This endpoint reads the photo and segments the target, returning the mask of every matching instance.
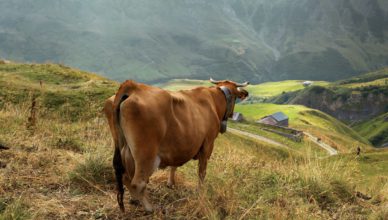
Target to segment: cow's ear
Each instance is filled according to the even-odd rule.
[[[248,91],[247,92],[244,88],[243,90],[241,87],[237,89],[238,91],[237,97],[241,100],[243,100],[248,97],[249,94]]]

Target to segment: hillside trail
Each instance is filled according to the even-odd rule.
[[[252,138],[256,139],[257,140],[261,141],[277,146],[288,148],[291,148],[288,146],[273,140],[256,134],[252,134],[252,133],[236,129],[228,127],[227,130],[228,131],[232,133],[238,134]]]
[[[321,141],[318,141],[318,138],[307,132],[303,132],[305,135],[309,137],[309,139],[319,146],[324,149],[328,152],[330,156],[337,155],[338,153],[338,151],[331,146]]]
[[[252,138],[261,141],[277,146],[292,149],[292,148],[288,146],[273,140],[259,135],[244,131],[228,127],[228,131],[232,133],[238,134]],[[337,155],[338,153],[338,151],[329,145],[320,141],[318,141],[318,138],[309,133],[305,132],[303,132],[305,135],[309,137],[309,139],[320,147],[327,151],[330,156]]]

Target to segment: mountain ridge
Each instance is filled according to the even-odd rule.
[[[313,1],[301,0],[289,2],[283,0],[250,2],[233,0],[199,1],[166,1],[160,2],[115,0],[110,2],[85,0],[75,0],[66,2],[42,0],[37,1],[5,0],[0,3],[0,56],[6,59],[36,62],[52,61],[99,73],[109,78],[121,81],[128,78],[149,83],[162,82],[175,78],[185,78],[206,79],[210,76],[238,81],[249,80],[253,82],[276,81],[288,79],[335,80],[341,79],[388,65],[388,33],[388,4],[381,0],[351,0],[329,1],[317,0]]]

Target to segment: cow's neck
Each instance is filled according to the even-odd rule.
[[[227,123],[228,117],[233,109],[233,97],[231,91],[227,87],[223,86],[217,88],[222,92],[217,94],[221,94],[217,96],[217,102],[219,102],[219,104],[215,105],[219,108],[217,108],[217,112],[219,117],[220,123],[220,133],[222,133],[226,132]]]

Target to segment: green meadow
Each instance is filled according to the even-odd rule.
[[[279,95],[285,92],[289,92],[304,89],[304,88],[303,84],[304,80],[285,80],[287,81],[272,82],[268,82],[254,85],[250,85],[247,89],[251,96],[260,97],[271,97]],[[311,81],[313,85],[326,86],[330,84],[329,82],[323,81]]]

